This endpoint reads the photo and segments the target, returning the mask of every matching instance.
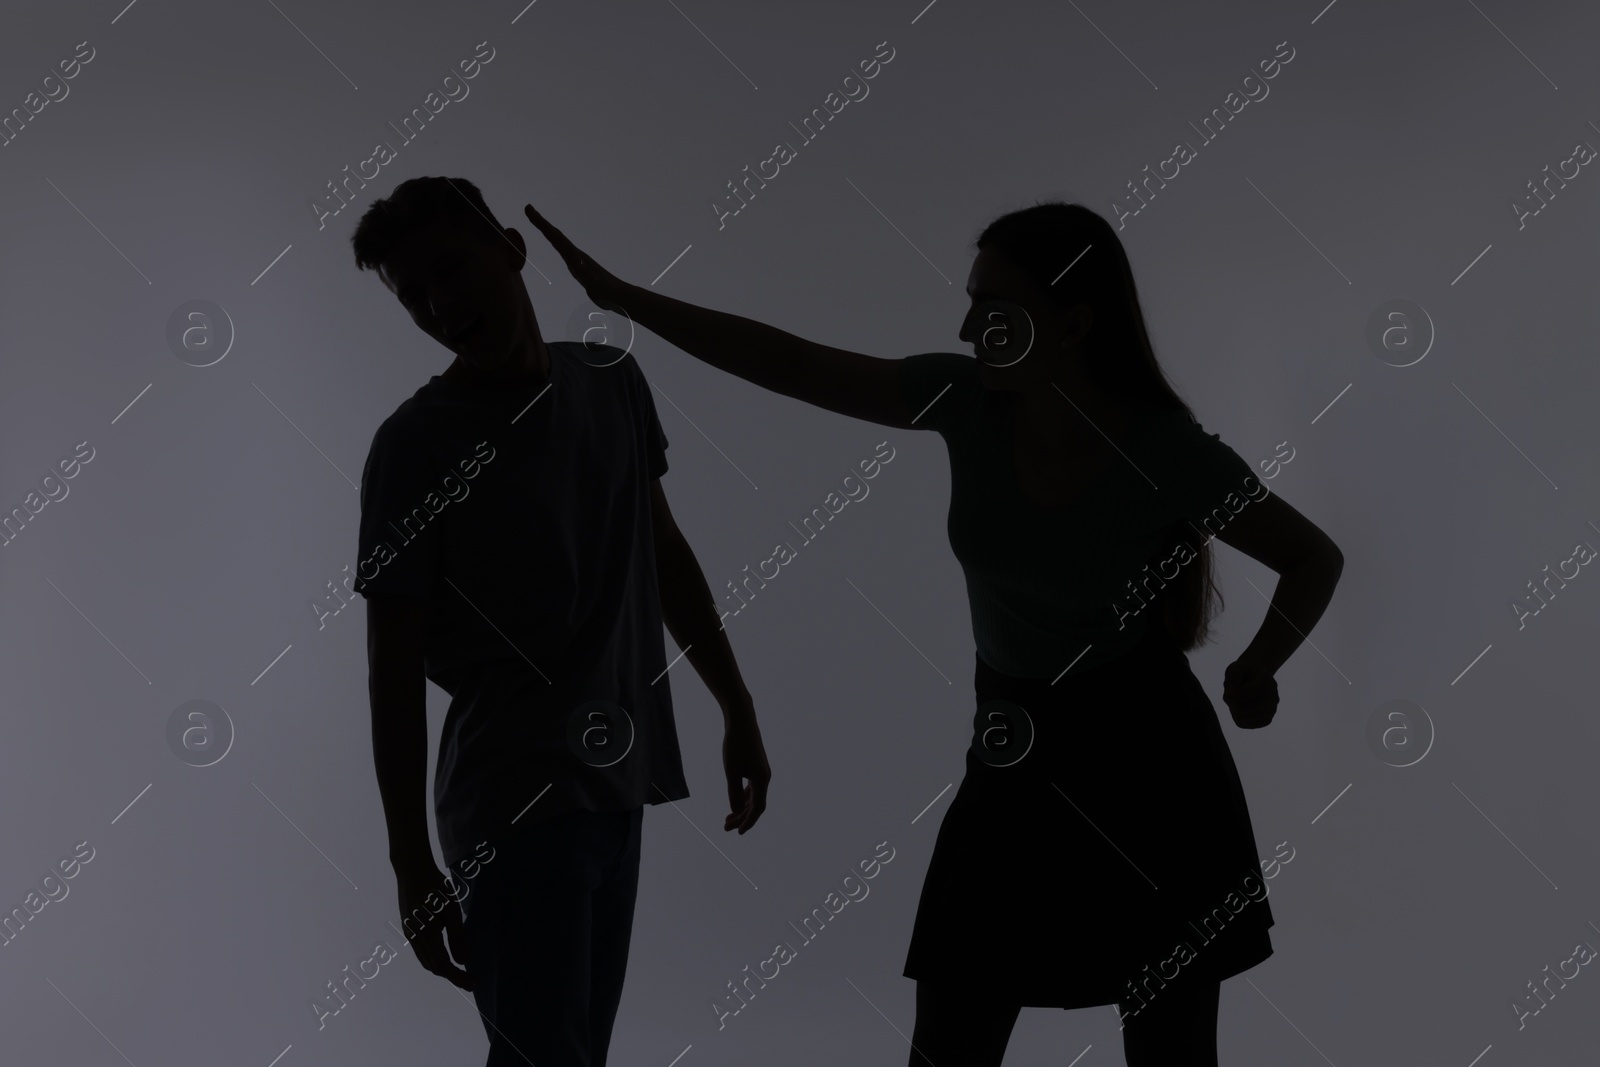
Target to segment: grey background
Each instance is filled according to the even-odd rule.
[[[347,238],[364,205],[414,174],[466,175],[530,242],[529,292],[550,337],[586,302],[519,210],[528,200],[619,276],[657,287],[825,342],[885,356],[956,350],[973,238],[994,215],[1047,196],[1078,200],[1111,217],[1111,201],[1286,39],[1297,56],[1123,231],[1159,357],[1203,422],[1253,464],[1288,440],[1296,456],[1269,485],[1341,545],[1347,570],[1325,619],[1279,675],[1283,706],[1270,729],[1238,731],[1220,700],[1222,670],[1260,625],[1273,573],[1227,547],[1217,551],[1227,610],[1191,663],[1218,707],[1247,788],[1262,856],[1287,840],[1296,856],[1272,882],[1275,956],[1222,988],[1222,1061],[1238,1064],[1590,1063],[1600,979],[1586,969],[1519,1033],[1510,1002],[1584,940],[1600,945],[1592,684],[1599,590],[1587,569],[1520,632],[1508,602],[1597,530],[1594,371],[1597,193],[1588,167],[1521,231],[1507,203],[1581,139],[1597,143],[1596,10],[1577,3],[1083,4],[605,3],[340,4],[113,2],[9,5],[0,42],[0,110],[9,110],[85,38],[98,55],[1,155],[0,502],[9,510],[80,440],[97,455],[0,555],[0,650],[6,736],[0,748],[0,903],[9,911],[80,840],[97,855],[0,955],[0,1025],[8,1062],[36,1065],[479,1063],[486,1044],[474,1007],[405,950],[319,1033],[307,1000],[393,933],[396,906],[370,752],[363,616],[356,605],[318,626],[307,602],[354,560],[358,477],[374,428],[450,355],[417,331],[377,279],[354,270]],[[758,559],[884,439],[898,452],[861,500],[729,624],[775,768],[770,811],[749,836],[723,835],[716,704],[684,662],[671,673],[692,798],[647,810],[638,920],[611,1060],[618,1064],[903,1064],[915,985],[900,974],[922,877],[971,732],[973,647],[962,579],[945,537],[947,459],[935,435],[876,427],[761,392],[643,334],[635,345],[671,440],[667,492],[715,590]],[[496,57],[351,206],[319,232],[306,202],[487,39]],[[897,55],[820,137],[720,233],[708,204],[886,39]],[[870,889],[719,1032],[710,1005],[883,840],[897,851]],[[1122,1063],[1114,1011],[1024,1011],[1007,1064]],[[228,358],[206,369],[180,363],[163,340],[170,311],[195,297],[223,305],[238,330]],[[1426,307],[1438,339],[1416,366],[1387,366],[1364,343],[1368,315],[1394,297]],[[1426,760],[1397,770],[1366,747],[1367,718],[1392,698],[1422,704],[1438,734]],[[196,697],[226,708],[238,737],[214,767],[185,766],[164,742],[172,709]],[[1009,935],[1006,870],[971,917]],[[429,691],[435,733],[446,700]]]

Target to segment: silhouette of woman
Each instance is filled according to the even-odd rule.
[[[966,576],[976,649],[974,734],[963,780],[942,822],[926,877],[903,974],[918,981],[911,1067],[998,1066],[1021,1007],[1118,1005],[1128,1067],[1215,1067],[1219,983],[1270,956],[1272,922],[1244,792],[1216,711],[1183,654],[1207,638],[1214,594],[1210,540],[1217,537],[1281,575],[1259,633],[1224,673],[1223,698],[1239,728],[1265,727],[1277,711],[1276,673],[1322,616],[1342,569],[1342,553],[1323,532],[1263,486],[1236,452],[1202,429],[1155,362],[1126,253],[1108,222],[1080,204],[1043,203],[999,217],[981,233],[967,287],[972,303],[959,332],[978,358],[940,352],[886,360],[817,344],[757,322],[689,304],[616,279],[528,206],[525,210],[597,306],[619,311],[695,357],[773,391],[877,424],[939,431],[951,462],[950,542]]]

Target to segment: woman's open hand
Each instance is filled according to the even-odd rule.
[[[1256,729],[1270,724],[1276,712],[1278,704],[1278,690],[1275,676],[1249,660],[1242,658],[1230,664],[1224,672],[1223,698],[1236,724],[1242,729]]]
[[[524,211],[527,217],[562,257],[569,272],[584,289],[590,300],[603,309],[610,311],[622,310],[617,300],[628,286],[602,267],[570,241],[565,235],[546,220],[530,205],[525,205]]]

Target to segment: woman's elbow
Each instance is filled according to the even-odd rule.
[[[1327,574],[1330,584],[1336,583],[1342,573],[1344,562],[1344,556],[1336,543],[1324,536],[1305,558],[1303,562],[1315,568],[1318,573]]]

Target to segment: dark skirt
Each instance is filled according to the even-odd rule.
[[[1177,644],[1155,620],[1129,653],[1085,671],[1070,670],[1056,682],[1005,676],[978,659],[975,680],[978,713],[965,776],[941,824],[920,899],[904,973],[908,978],[961,984],[981,995],[1030,1006],[1077,1008],[1125,1001],[1135,1008],[1175,981],[1220,981],[1260,963],[1273,953],[1268,929],[1273,923],[1244,791],[1215,709]]]

